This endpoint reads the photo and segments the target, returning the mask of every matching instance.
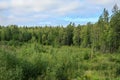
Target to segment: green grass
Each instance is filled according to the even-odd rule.
[[[60,47],[45,46],[35,43],[26,43],[26,44],[18,46],[6,45],[0,45],[0,80],[120,80],[120,54],[118,53],[112,53],[114,54],[107,53],[103,54],[98,52],[92,53],[91,49],[87,48],[83,48],[72,46],[58,46]]]

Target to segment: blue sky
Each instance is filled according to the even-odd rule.
[[[97,21],[100,15],[101,15],[104,8],[108,9],[110,13],[113,6],[117,3],[117,4],[120,8],[120,1],[118,0],[0,0],[0,25],[9,25],[13,24],[20,25],[35,26],[42,25],[55,25],[53,26],[59,25],[63,25],[65,26],[71,22],[73,22],[77,24],[85,24],[90,21],[90,22],[94,22],[93,23]]]

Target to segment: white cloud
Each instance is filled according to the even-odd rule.
[[[12,13],[17,14],[24,14],[22,13],[27,14],[31,12],[47,12],[51,13],[55,14],[53,13],[61,14],[65,14],[69,13],[69,12],[74,10],[78,8],[79,6],[80,5],[78,0],[71,1],[67,0],[66,1],[64,0],[43,0],[45,1],[41,0],[11,0],[11,6],[12,8],[11,9]]]
[[[90,17],[96,14],[101,14],[101,9],[106,8],[110,10],[116,2],[120,8],[120,1],[118,0],[0,0],[0,12],[1,10],[0,17],[0,21],[1,25],[2,23],[6,24],[11,23],[26,23],[24,22],[28,23],[32,21],[41,20],[46,20],[45,22],[50,22],[46,19],[49,18],[54,17],[54,18],[67,16],[70,15],[79,15],[83,17],[86,16],[89,18],[77,19],[73,19],[73,21],[77,22],[77,20],[80,21],[86,21],[90,20],[92,21],[96,20]],[[64,18],[63,20],[65,20]]]
[[[57,9],[54,11],[57,12],[59,14],[64,14],[72,12],[79,8],[80,4],[80,2],[76,0],[75,1],[67,2],[69,3],[65,2],[67,3],[63,2],[60,4],[59,5]]]
[[[48,7],[54,4],[54,0],[53,1],[49,0],[43,0],[45,1],[39,0],[11,0],[11,5],[12,9],[24,10],[24,9],[32,11],[36,11],[37,12],[47,10],[45,9],[50,8]]]
[[[108,4],[112,2],[114,2],[114,0],[91,0],[90,3],[98,5],[104,5]]]
[[[84,3],[85,5],[85,3],[91,7],[95,7],[93,8],[98,7],[110,9],[116,4],[120,5],[120,1],[118,0],[90,0],[92,1],[85,0]]]
[[[5,1],[0,1],[0,10],[3,10],[8,8],[9,7],[7,2]]]
[[[114,3],[118,3],[118,5],[120,5],[120,1],[118,0],[3,0],[1,1],[0,2],[0,9],[4,9],[9,8],[9,11],[10,9],[13,13],[20,14],[20,13],[29,14],[31,12],[44,12],[48,11],[51,12],[55,12],[63,14],[63,13],[66,14],[79,8],[79,9],[83,9],[79,11],[83,11],[82,10],[84,11],[84,9],[88,9],[92,7],[93,8],[100,7],[104,7],[109,8],[110,6],[116,4]]]

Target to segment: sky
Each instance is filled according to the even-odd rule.
[[[94,23],[97,22],[97,21],[99,17],[102,13],[104,8],[106,8],[109,12],[111,15],[111,11],[114,5],[117,4],[119,8],[120,6],[120,0],[0,0],[0,25],[9,25],[13,24],[21,26],[40,26],[49,25],[54,26],[61,25],[65,26],[71,22],[74,22],[76,24],[87,24],[85,23],[90,22]]]

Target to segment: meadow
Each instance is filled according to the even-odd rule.
[[[3,4],[0,9],[4,13],[4,17],[1,12],[0,22],[4,24],[0,24],[0,80],[120,80],[120,10],[116,3],[110,13],[108,8],[108,10],[104,8],[99,17],[99,18],[95,14],[91,13],[91,11],[94,12],[94,10],[89,10],[90,12],[89,13],[87,9],[88,14],[84,13],[89,17],[84,16],[84,17],[78,13],[79,11],[76,12],[79,14],[75,15],[72,15],[71,18],[73,17],[73,22],[67,21],[66,20],[62,21],[67,15],[66,16],[65,14],[63,19],[61,14],[60,18],[59,16],[57,19],[55,14],[54,16],[53,13],[55,10],[51,10],[47,11],[50,15],[52,14],[55,18],[53,18],[49,16],[50,25],[44,24],[44,26],[43,26],[39,24],[38,26],[38,23],[44,23],[44,20],[47,20],[46,15],[46,14],[42,15],[38,13],[39,9],[31,8],[35,10],[30,9],[33,3],[30,0],[30,7],[29,5],[28,7],[29,3],[27,3],[26,8],[30,11],[28,16],[25,12],[28,12],[23,8],[25,4],[24,0],[18,0],[18,4],[20,2],[18,5],[19,8],[21,5],[20,12],[21,13],[27,16],[23,20],[21,15],[14,14],[14,12],[11,8],[15,7],[10,5],[14,4],[14,0],[10,1],[9,2],[4,4],[4,1],[2,0],[3,1],[0,5]],[[62,7],[66,9],[59,8],[57,11],[61,10],[63,15],[64,10],[69,9],[69,5],[67,2],[67,6],[66,8],[63,4]],[[34,13],[39,14],[36,20],[33,19],[32,16],[35,17]],[[71,4],[72,13],[76,13],[72,7],[76,7],[75,6]],[[89,19],[96,20],[96,22],[88,22],[86,23]],[[103,3],[105,2],[106,6],[109,1],[109,0],[101,2]],[[71,22],[67,25],[62,25],[61,21],[66,24],[69,22]],[[96,7],[92,7],[97,10],[101,7],[102,8],[105,6],[94,8]],[[37,5],[40,3],[36,2],[34,3],[39,3],[33,6],[40,7]],[[80,23],[86,21],[85,22],[85,23],[81,25]],[[83,6],[80,10],[83,14],[84,10],[83,13],[82,11]],[[75,1],[75,3],[80,0],[73,0]],[[37,24],[35,23],[33,22],[37,20]],[[43,6],[46,2],[43,1]],[[60,20],[60,23],[55,21]],[[15,9],[19,11],[16,6]],[[54,11],[51,14],[51,12],[50,12],[48,11]],[[22,8],[25,11],[21,11]],[[69,12],[69,10],[68,10],[64,12]],[[17,15],[19,18],[21,19],[17,19]],[[46,19],[42,19],[43,16]],[[77,18],[78,20],[76,25],[76,22]],[[48,7],[53,8],[55,7],[52,7],[48,6]],[[89,8],[92,9],[91,5]],[[41,12],[42,7],[39,11]],[[3,9],[7,10],[9,11],[3,11],[5,10]],[[11,17],[11,12],[13,13]],[[90,14],[92,16],[89,18]],[[31,19],[29,19],[29,15],[30,16]],[[76,16],[75,21],[74,18],[75,16]],[[52,20],[50,22],[50,17]],[[97,21],[96,18],[98,18],[99,19]],[[25,21],[27,20],[31,22],[29,22]],[[22,3],[24,3],[24,4],[23,6]],[[87,2],[87,0],[84,1]],[[44,9],[47,10],[47,8]],[[34,24],[34,26],[31,25]],[[65,0],[68,1],[70,0]],[[51,0],[50,3],[52,2]],[[57,2],[56,0],[55,3]],[[97,1],[92,1],[95,2]],[[47,4],[48,5],[49,1]],[[59,4],[55,5],[56,6]],[[36,12],[31,12],[34,11]],[[79,19],[80,16],[80,21]],[[6,19],[1,19],[4,18]],[[10,19],[10,24],[9,22]],[[59,23],[58,25],[56,24]]]
[[[120,54],[118,53],[102,53],[98,51],[94,52],[89,48],[83,48],[75,46],[46,46],[36,43],[26,43],[17,45],[2,43],[0,45],[0,80],[120,80]]]

